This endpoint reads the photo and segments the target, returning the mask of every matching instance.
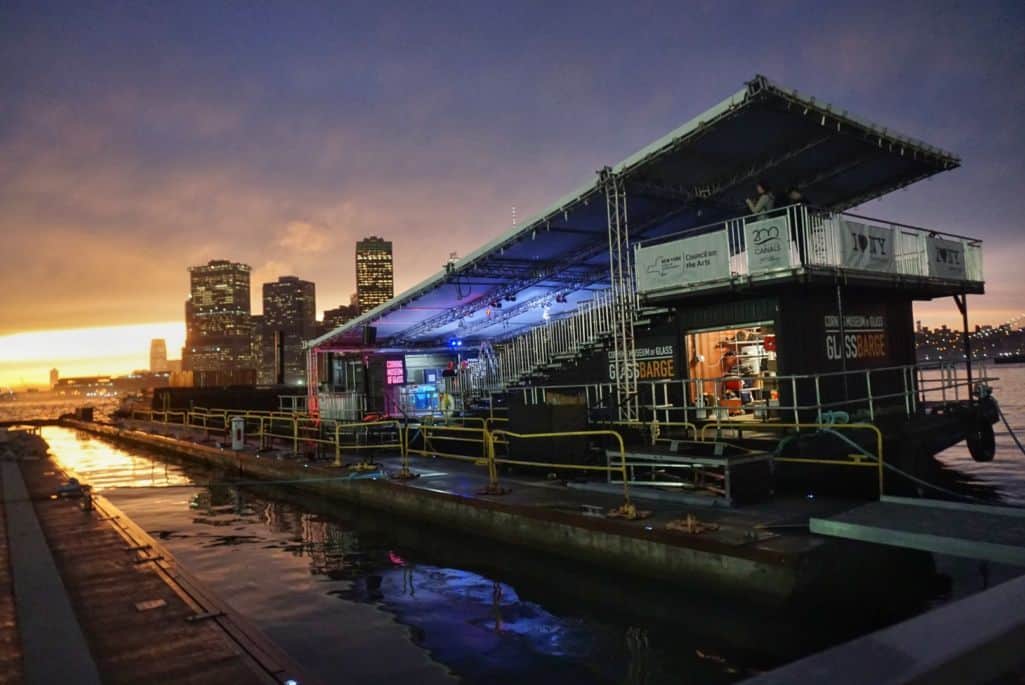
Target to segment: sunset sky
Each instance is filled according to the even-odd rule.
[[[513,205],[526,217],[731,93],[757,73],[962,156],[963,167],[861,207],[867,214],[984,238],[989,295],[970,299],[974,323],[998,322],[1025,309],[1021,228],[1025,205],[1025,2],[666,3],[460,3],[34,2],[5,1],[0,11],[0,385],[44,382],[51,366],[78,373],[123,371],[146,366],[150,333],[181,331],[188,265],[224,257],[253,265],[254,312],[259,310],[259,283],[290,273],[317,282],[318,311],[343,304],[354,289],[354,240],[376,233],[395,241],[396,287],[400,291],[441,268],[450,252],[464,254],[509,227]],[[919,307],[925,323],[955,323],[952,301]],[[133,325],[112,334],[80,329]]]

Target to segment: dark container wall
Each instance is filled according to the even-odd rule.
[[[832,372],[876,369],[913,364],[915,360],[912,300],[896,291],[841,287],[845,324],[842,340],[839,324],[836,287],[795,287],[781,291],[778,335],[779,375],[799,375]],[[865,398],[868,393],[866,375],[850,374],[825,378],[820,379],[819,388],[822,403],[843,402],[848,398]],[[903,393],[905,386],[904,371],[878,371],[871,374],[871,389],[874,397]],[[814,381],[798,381],[798,400],[801,405],[814,405],[816,397]],[[781,389],[781,404],[791,404],[792,385],[784,383]],[[836,406],[850,413],[868,406],[863,404]],[[903,398],[879,401],[903,408]],[[801,420],[814,420],[807,413]]]

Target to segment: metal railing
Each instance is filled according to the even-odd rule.
[[[588,472],[603,472],[607,474],[618,472],[622,479],[624,503],[615,513],[626,518],[634,518],[638,515],[630,497],[629,480],[627,476],[627,464],[625,444],[620,433],[612,430],[590,430],[523,434],[501,429],[486,432],[485,437],[489,443],[490,463],[489,471],[491,484],[498,485],[497,466],[499,464],[562,470],[578,470]],[[499,457],[496,452],[496,445],[502,444],[507,450],[511,448],[509,439],[519,440],[560,439],[574,437],[587,437],[614,438],[620,463],[614,465],[610,459],[606,464],[581,464],[523,459],[515,459],[509,456]],[[501,437],[505,441],[497,441]]]
[[[756,419],[802,423],[813,417],[819,423],[829,412],[862,413],[868,421],[875,421],[880,414],[902,412],[908,419],[929,403],[967,400],[976,394],[978,386],[997,380],[989,375],[985,361],[974,364],[971,384],[964,367],[953,362],[905,365],[856,370],[774,376],[748,376],[639,381],[638,390],[643,421],[664,424],[725,421],[737,413],[750,413]],[[511,389],[527,405],[547,404],[547,393],[579,394],[592,420],[615,423],[613,416],[602,417],[614,392],[613,383],[540,385]],[[762,396],[757,401],[742,403],[724,398],[726,383],[734,384],[738,382],[745,384],[738,393]]]
[[[495,365],[499,373],[483,379],[482,391],[494,390],[519,381],[552,364],[557,364],[561,357],[567,359],[581,352],[587,346],[599,344],[613,333],[615,304],[611,290],[603,290],[594,293],[591,299],[578,305],[576,313],[548,321],[504,342],[494,345]]]
[[[228,437],[232,419],[242,419],[245,423],[244,441],[255,436],[261,451],[276,440],[292,445],[293,455],[298,455],[302,444],[323,444],[334,450],[334,466],[343,467],[343,453],[386,449],[399,450],[403,474],[409,474],[409,455],[448,458],[486,467],[488,475],[486,493],[502,494],[497,467],[503,465],[587,471],[616,472],[623,476],[624,505],[615,511],[615,515],[631,518],[638,516],[630,500],[629,485],[626,481],[626,453],[623,438],[618,431],[603,429],[549,433],[523,434],[491,427],[502,418],[469,418],[458,420],[462,425],[427,423],[405,424],[396,420],[354,423],[346,423],[274,412],[238,412],[216,409],[185,412],[138,410],[132,412],[131,419],[202,430],[204,434],[221,433]],[[615,441],[619,464],[578,464],[514,458],[507,453],[502,456],[497,455],[497,446],[509,450],[509,439],[520,440],[556,439],[570,437],[611,438]],[[459,454],[446,447],[449,443],[479,445],[479,454]],[[370,440],[370,432],[377,432],[388,439]],[[365,459],[351,466],[358,468],[365,466]],[[422,447],[412,446],[419,436]],[[280,425],[288,426],[286,430],[277,430]]]
[[[453,459],[487,467],[487,486],[482,493],[501,494],[498,466],[503,465],[605,473],[609,483],[623,486],[624,504],[612,514],[630,518],[639,516],[630,499],[630,485],[641,483],[630,476],[632,468],[653,465],[628,460],[621,431],[601,428],[587,430],[525,434],[493,427],[501,418],[465,419],[461,425],[427,423],[405,424],[397,420],[347,423],[273,412],[233,412],[229,410],[212,409],[188,411],[133,410],[131,419],[202,430],[204,434],[223,433],[228,436],[232,419],[246,421],[244,440],[256,436],[260,452],[277,441],[291,445],[293,456],[299,456],[301,445],[324,445],[333,450],[333,466],[344,467],[343,453],[360,453],[365,450],[397,450],[401,459],[400,477],[411,477],[409,456]],[[708,444],[709,431],[715,430],[715,442],[721,442],[725,431],[757,433],[779,431],[868,431],[874,436],[875,454],[855,451],[844,458],[806,458],[771,456],[777,462],[877,468],[880,494],[884,486],[883,433],[873,424],[861,423],[720,421],[699,426],[685,421],[667,424],[685,429],[696,439]],[[552,460],[520,459],[510,455],[513,440],[554,440],[574,437],[614,438],[615,450],[605,450],[606,464],[577,464]],[[479,454],[454,453],[447,444],[480,445]],[[652,441],[659,440],[657,420],[654,427],[644,424],[627,425],[653,429]],[[348,465],[357,468],[378,468],[362,460]],[[680,455],[680,465],[701,461]],[[729,497],[727,480],[721,490]],[[413,447],[418,436],[422,446]],[[501,455],[497,452],[500,445],[506,451]]]
[[[723,234],[729,247],[729,272],[707,281],[659,286],[659,290],[699,290],[731,281],[763,280],[789,276],[794,270],[816,268],[848,272],[872,273],[883,276],[911,276],[951,282],[983,282],[982,240],[843,212],[825,212],[801,203],[778,208],[761,214],[740,216],[639,243],[634,247],[648,247],[698,235]],[[766,262],[748,243],[748,236],[760,236],[761,230],[779,258]]]
[[[876,452],[869,457],[857,450],[843,458],[807,458],[775,456],[774,460],[778,462],[875,468],[877,472],[877,480],[880,497],[884,491],[884,465],[883,438],[881,430],[875,425],[868,423],[759,423],[743,421],[745,422],[724,422],[702,426],[699,435],[701,441],[706,441],[708,429],[715,429],[716,439],[720,439],[724,431],[735,431],[739,434],[744,431],[753,432],[814,430],[818,432],[827,431],[866,431],[872,434]]]

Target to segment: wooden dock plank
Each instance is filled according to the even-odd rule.
[[[0,466],[3,471],[3,500],[7,522],[7,534],[18,624],[23,650],[23,665],[26,684],[69,682],[100,685],[99,672],[45,537],[17,463],[13,461],[3,461]]]

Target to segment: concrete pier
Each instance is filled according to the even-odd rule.
[[[746,681],[744,685],[787,685],[795,683],[831,685],[965,685],[973,683],[992,685],[1015,685],[1025,678],[1025,578],[1017,578],[978,594],[806,658]]]

